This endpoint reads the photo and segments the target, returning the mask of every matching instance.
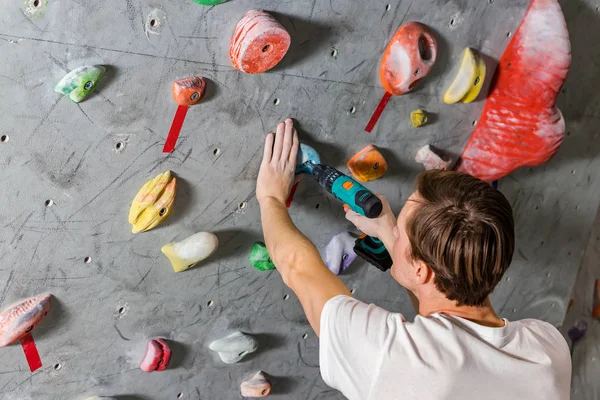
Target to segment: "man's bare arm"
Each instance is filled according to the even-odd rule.
[[[288,213],[285,202],[294,180],[295,163],[299,145],[298,138],[291,118],[278,125],[276,134],[268,134],[265,141],[265,149],[257,183],[256,195],[260,205],[263,230],[268,252],[276,267],[282,276],[284,283],[290,287],[299,298],[310,324],[318,335],[320,334],[320,318],[325,302],[339,294],[351,295],[349,291],[342,281],[326,267],[316,248],[294,225]]]
[[[309,322],[317,334],[320,335],[320,317],[325,303],[330,299],[341,294],[351,296],[350,291],[341,280],[327,268],[313,243],[297,230],[290,218],[285,205],[272,198],[261,203],[262,222],[266,244],[270,255],[285,284],[290,287],[299,298]]]

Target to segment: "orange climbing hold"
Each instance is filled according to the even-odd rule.
[[[230,43],[230,58],[234,67],[243,72],[251,74],[256,74],[264,72],[272,68],[281,61],[289,49],[291,42],[291,38],[289,34],[281,24],[272,16],[266,12],[261,10],[252,10],[247,12],[237,25]]]
[[[176,102],[181,106],[190,106],[199,103],[205,94],[206,86],[206,82],[204,78],[199,76],[194,76],[177,80],[172,83],[172,94]]]
[[[390,41],[383,55],[380,67],[380,81],[387,92],[393,95],[401,95],[411,91],[416,86],[418,82],[429,74],[437,58],[437,42],[434,35],[427,26],[417,22],[408,22],[399,28]]]
[[[355,178],[360,181],[363,182],[374,180],[383,176],[387,170],[387,163],[383,156],[379,151],[377,147],[373,145],[369,145],[357,153],[347,162],[347,167]]]

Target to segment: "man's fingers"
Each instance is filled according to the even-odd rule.
[[[274,134],[269,132],[266,136],[265,140],[265,144],[263,156],[263,161],[264,163],[268,163],[271,161],[273,149],[274,139]]]
[[[293,141],[293,132],[294,128],[293,125],[293,121],[289,118],[285,120],[285,130],[282,148],[281,161],[287,161],[289,158],[292,145]]]
[[[275,137],[272,159],[271,160],[278,163],[281,157],[283,144],[283,138],[285,130],[285,124],[283,123],[279,123],[277,127],[277,131]]]
[[[363,216],[351,210],[347,210],[345,216],[345,218],[354,224],[356,224],[357,219],[358,219]]]
[[[292,146],[289,157],[289,163],[295,166],[296,165],[296,161],[299,148],[299,143],[298,134],[296,130],[294,129],[293,131]]]

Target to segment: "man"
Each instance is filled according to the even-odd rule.
[[[285,201],[293,182],[298,139],[292,120],[277,125],[277,134],[267,134],[263,159],[258,178],[256,195],[260,205],[265,240],[269,253],[284,281],[298,297],[312,327],[320,338],[320,367],[323,380],[352,400],[425,399],[569,399],[571,367],[568,345],[558,331],[548,323],[531,319],[511,322],[496,315],[488,298],[510,264],[514,247],[514,226],[511,207],[505,197],[486,183],[471,176],[454,172],[432,171],[422,173],[417,180],[417,190],[409,198],[396,221],[387,201],[381,197],[384,207],[381,217],[371,220],[349,211],[346,216],[362,232],[381,239],[392,256],[391,276],[414,296],[419,314],[411,324],[403,316],[353,299],[348,289],[340,279],[327,269],[314,245],[296,229],[287,212]]]

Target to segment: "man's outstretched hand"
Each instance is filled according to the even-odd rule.
[[[273,199],[284,204],[288,196],[294,181],[296,161],[299,145],[297,132],[293,125],[293,122],[289,117],[285,122],[279,123],[275,134],[269,133],[266,137],[263,158],[257,180],[256,197],[260,203],[267,199]]]

